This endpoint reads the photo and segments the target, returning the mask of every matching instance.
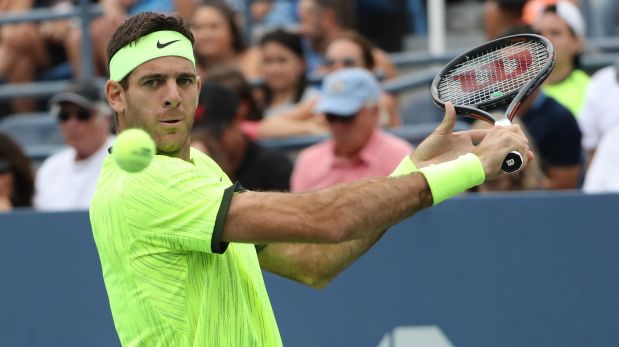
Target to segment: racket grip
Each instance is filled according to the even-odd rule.
[[[515,151],[511,151],[506,157],[501,167],[502,170],[507,173],[513,173],[521,169],[523,164],[523,158],[522,156],[519,152]]]

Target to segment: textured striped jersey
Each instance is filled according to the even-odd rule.
[[[146,169],[138,173],[123,172],[110,157],[105,160],[90,210],[90,218],[115,325],[123,346],[281,346],[282,342],[265,287],[254,246],[249,244],[225,243],[220,240],[223,225],[233,190],[231,182],[222,170],[209,158],[199,151],[191,149],[191,163],[180,159],[157,155]]]

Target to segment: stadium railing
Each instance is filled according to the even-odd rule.
[[[24,150],[27,156],[36,163],[39,163],[52,154],[56,152],[65,146],[56,118],[51,116],[46,112],[35,112],[37,113],[17,114],[10,115],[0,120],[0,132],[10,135]]]
[[[82,79],[89,80],[93,78],[94,73],[91,44],[90,39],[90,25],[92,18],[102,15],[103,11],[100,5],[92,5],[89,0],[79,0],[79,3],[71,9],[65,10],[55,10],[48,8],[33,9],[29,11],[19,12],[8,12],[0,15],[0,25],[28,22],[37,22],[49,20],[78,19],[80,23],[80,29],[82,33],[80,57],[82,61],[80,75]],[[17,97],[47,97],[67,89],[70,85],[71,81],[36,81],[36,82],[20,84],[6,84],[0,85],[0,100],[5,100]]]

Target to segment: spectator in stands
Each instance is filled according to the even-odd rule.
[[[381,86],[373,75],[363,68],[346,68],[334,72],[326,76],[322,90],[322,96],[317,107],[317,111],[324,114],[328,122],[332,138],[303,150],[297,159],[291,181],[291,191],[302,192],[322,189],[340,183],[359,179],[386,175],[396,167],[404,154],[412,152],[412,147],[408,142],[383,132],[378,127],[379,110],[377,105],[381,94]]]
[[[207,80],[213,81],[235,92],[239,99],[241,106],[245,110],[241,113],[245,116],[244,121],[259,121],[263,119],[263,111],[253,94],[253,88],[249,82],[238,69],[235,64],[224,64],[213,68],[209,73]],[[199,111],[196,118],[199,119]]]
[[[316,101],[310,100],[293,109],[286,112],[276,117],[263,118],[262,114],[262,110],[259,106],[252,92],[252,87],[240,72],[234,66],[228,65],[223,65],[213,69],[209,74],[209,78],[218,82],[236,92],[241,101],[241,107],[247,110],[241,113],[246,115],[242,123],[243,132],[251,139],[266,138],[277,138],[302,135],[319,134],[326,134],[328,131],[326,123],[322,117],[316,117],[313,112]]]
[[[224,1],[210,0],[198,4],[193,13],[191,20],[191,27],[195,40],[194,50],[199,74],[204,77],[214,66],[225,64],[235,64],[247,79],[251,80],[259,77],[260,56],[258,50],[253,47],[247,48],[241,30],[237,22],[237,15]]]
[[[30,22],[2,25],[0,32],[0,79],[10,83],[26,83],[34,81],[43,71],[59,65],[67,60],[65,49],[65,38],[70,29],[69,20],[44,21],[39,24]],[[25,0],[23,1],[9,1],[5,7],[7,11],[18,12],[28,11],[38,7],[49,7],[57,10],[61,10],[71,7],[71,1],[43,1]],[[36,100],[28,98],[16,98],[11,103],[12,111],[16,113],[32,112],[37,110]]]
[[[255,0],[251,2],[250,10],[251,18],[251,42],[257,42],[267,32],[277,28],[282,28],[291,29],[297,26],[298,22],[296,18],[296,1],[286,0]]]
[[[616,64],[602,69],[595,73],[592,77],[586,95],[584,107],[578,120],[580,128],[583,134],[583,139],[582,144],[587,154],[587,166],[591,162],[600,141],[603,138],[607,131],[615,127],[619,127],[619,106],[616,104],[619,99],[619,59]]]
[[[207,80],[202,87],[199,99],[199,108],[201,112],[192,132],[192,144],[199,149],[204,149],[222,168],[231,179],[239,181],[245,188],[252,190],[288,190],[292,166],[291,160],[283,153],[260,146],[243,134],[241,125],[245,115],[246,108],[242,107],[239,99],[235,92],[212,80]]]
[[[93,19],[90,29],[90,36],[94,61],[93,62],[96,75],[103,76],[107,76],[107,67],[106,46],[109,41],[114,30],[125,20],[131,16],[141,12],[151,11],[170,14],[177,13],[184,19],[188,19],[194,6],[193,1],[179,0],[100,0],[99,2],[103,9],[103,15]],[[81,71],[81,28],[76,27],[68,34],[67,47],[67,53],[73,69],[74,77],[79,78]]]
[[[266,118],[279,115],[295,108],[300,103],[306,102],[317,97],[318,91],[309,85],[306,75],[306,66],[301,39],[299,35],[281,29],[277,29],[266,34],[260,41],[260,49],[262,58],[261,69],[263,80],[264,114]],[[312,116],[311,112],[308,117]]]
[[[358,23],[357,27],[359,32],[366,37],[367,37],[379,47],[388,52],[397,52],[402,51],[404,44],[404,37],[409,28],[409,21],[412,19],[408,12],[408,0],[383,0],[379,1],[373,0],[355,0],[357,7]]]
[[[525,24],[523,20],[523,10],[528,0],[486,0],[484,3],[484,13],[483,17],[484,21],[484,29],[487,40],[492,40],[502,36],[507,32]]]
[[[315,73],[320,66],[323,65],[325,51],[329,42],[338,35],[345,31],[355,29],[356,25],[354,1],[340,0],[299,0],[298,12],[301,32],[306,39],[308,44],[306,47],[306,58],[308,62],[309,73]],[[391,61],[387,53],[379,49],[375,49],[373,53],[377,72],[389,79],[397,76],[397,70],[395,66]]]
[[[34,193],[34,175],[30,161],[16,142],[7,135],[0,133],[0,212],[9,211],[16,207],[31,207]]]
[[[113,141],[113,137],[110,133],[111,123],[111,111],[102,98],[102,91],[98,86],[88,83],[78,83],[69,91],[57,94],[50,99],[51,111],[58,120],[61,132],[65,141],[69,147],[51,156],[43,162],[36,175],[36,184],[35,207],[44,210],[55,210],[88,209],[103,162]]]
[[[586,72],[580,69],[580,58],[583,48],[585,36],[585,22],[577,6],[568,1],[560,0],[554,5],[547,6],[538,16],[534,24],[534,29],[550,40],[556,51],[556,64],[553,71],[544,84],[543,89],[546,93],[570,110],[575,117],[579,116],[584,104],[586,90],[590,79]]]
[[[338,69],[349,67],[358,67],[366,69],[374,72],[376,64],[373,53],[375,49],[371,42],[361,35],[353,31],[348,31],[337,36],[327,45],[325,56],[324,67],[326,72],[332,72]],[[383,91],[378,105],[380,112],[379,125],[389,127],[395,127],[401,125],[398,101],[395,96]]]
[[[523,21],[528,25],[532,25],[535,21],[538,18],[539,14],[543,12],[545,8],[551,5],[555,5],[559,0],[527,0],[525,6],[523,10]],[[577,6],[581,5],[581,0],[567,0]],[[590,1],[586,0],[584,1]]]
[[[615,192],[619,192],[619,176],[617,173],[619,170],[619,127],[614,127],[605,134],[600,143],[595,155],[587,172],[583,186],[583,190],[588,193]]]
[[[546,177],[544,188],[549,189],[573,189],[578,187],[582,173],[582,153],[581,140],[582,136],[576,120],[568,109],[538,89],[525,101],[519,110],[517,115],[525,126],[533,141],[534,146],[539,150],[538,160]]]

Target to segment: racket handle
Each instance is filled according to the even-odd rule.
[[[523,164],[523,158],[522,156],[519,152],[515,151],[511,151],[506,157],[501,167],[502,170],[507,173],[513,173],[521,169]]]
[[[523,164],[523,157],[519,152],[515,151],[511,151],[505,158],[501,167],[502,170],[507,173],[513,173],[521,169]],[[502,126],[507,126],[511,125],[511,121],[507,118],[506,118],[495,121],[495,125]]]

